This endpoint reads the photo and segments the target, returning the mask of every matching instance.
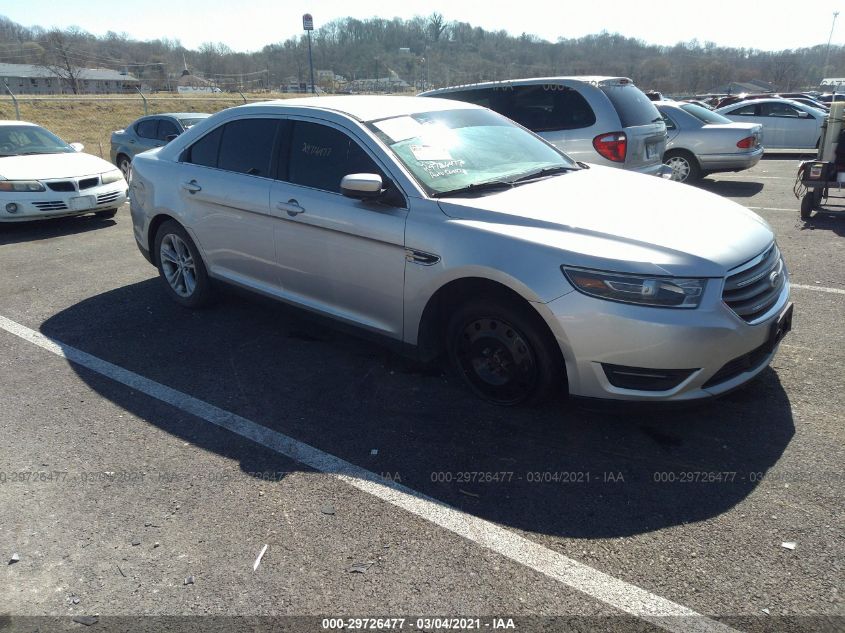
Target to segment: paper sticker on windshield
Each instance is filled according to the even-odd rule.
[[[416,120],[407,116],[403,116],[376,122],[374,125],[389,137],[395,143],[420,136],[422,132],[422,125]]]
[[[447,148],[423,145],[411,145],[409,149],[412,153],[415,159],[421,161],[449,161],[453,160],[451,155]]]

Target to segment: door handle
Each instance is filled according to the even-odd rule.
[[[182,184],[182,188],[188,192],[194,194],[202,190],[202,187],[194,180],[189,181],[191,182],[186,182]]]
[[[289,216],[293,217],[297,215],[305,212],[305,209],[300,205],[296,199],[291,199],[287,202],[277,202],[276,207],[280,210],[286,211]]]

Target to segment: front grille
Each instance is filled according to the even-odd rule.
[[[739,267],[727,277],[722,295],[723,301],[739,316],[747,322],[753,322],[768,312],[775,304],[785,283],[786,278],[783,261],[777,245],[773,244],[765,252]]]
[[[99,177],[92,177],[90,178],[83,179],[79,181],[79,189],[81,190],[91,188],[97,186],[99,182]]]
[[[42,202],[33,202],[32,204],[42,211],[52,211],[68,209],[64,202],[60,201],[44,201]]]
[[[113,192],[101,194],[97,196],[97,205],[113,202],[120,196],[120,192]]]
[[[70,181],[58,181],[54,182],[48,182],[47,185],[51,190],[61,192],[71,192],[76,190],[75,187],[74,182]]]
[[[772,349],[770,343],[766,343],[747,353],[728,362],[715,373],[711,378],[706,381],[702,387],[706,389],[727,381],[745,372],[750,371],[756,368],[766,360]]]

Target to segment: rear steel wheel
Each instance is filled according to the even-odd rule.
[[[699,166],[693,157],[685,152],[676,151],[667,153],[664,158],[664,163],[672,169],[671,180],[679,182],[688,182],[701,178]]]

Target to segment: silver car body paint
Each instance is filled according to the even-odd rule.
[[[413,345],[417,344],[424,309],[436,291],[455,279],[480,278],[498,282],[522,296],[542,317],[562,349],[572,395],[626,400],[684,400],[714,395],[747,381],[765,367],[770,357],[730,380],[708,389],[701,386],[727,362],[755,350],[767,340],[772,324],[788,301],[789,283],[785,282],[774,307],[751,324],[738,316],[721,300],[725,276],[771,247],[775,236],[764,220],[738,204],[699,189],[622,170],[599,167],[575,171],[501,191],[441,199],[430,198],[406,168],[365,123],[372,120],[421,112],[479,107],[461,102],[430,98],[361,96],[295,99],[236,107],[216,114],[161,149],[139,155],[133,168],[131,207],[135,238],[141,251],[149,254],[152,238],[150,226],[161,213],[174,218],[189,231],[213,277]],[[260,177],[231,173],[179,162],[183,151],[206,133],[227,122],[249,116],[303,119],[339,128],[354,138],[396,184],[406,200],[406,208],[376,206],[335,194]],[[561,265],[621,272],[709,279],[700,305],[694,309],[668,309],[618,303],[587,296],[575,290],[561,271]],[[653,392],[614,388],[605,379],[600,363],[663,368],[698,368],[693,375],[669,392]],[[203,200],[181,188],[189,180],[202,184]],[[415,260],[413,253],[432,254],[432,261]],[[305,212],[290,208],[291,199]]]

